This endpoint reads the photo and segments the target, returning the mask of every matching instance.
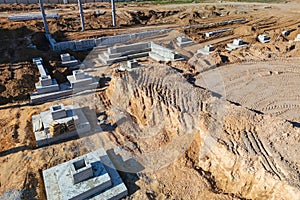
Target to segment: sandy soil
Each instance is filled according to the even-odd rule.
[[[164,5],[149,5],[121,4],[117,6],[118,27],[112,29],[109,3],[85,4],[87,32],[78,32],[79,26],[77,5],[46,5],[47,12],[58,12],[62,18],[58,20],[49,20],[50,32],[59,40],[88,38],[158,28],[176,27],[176,31],[152,40],[182,53],[189,61],[165,63],[161,65],[149,59],[139,59],[140,63],[150,66],[149,70],[138,72],[142,78],[139,82],[130,79],[129,75],[115,74],[107,90],[97,92],[95,96],[84,98],[81,103],[93,100],[98,103],[95,109],[97,117],[105,110],[109,120],[101,133],[41,148],[36,148],[31,123],[32,115],[45,111],[52,105],[59,103],[72,104],[74,99],[66,99],[33,106],[28,104],[28,95],[34,91],[34,84],[39,76],[36,68],[31,62],[32,57],[42,56],[51,74],[63,81],[70,72],[60,66],[58,53],[50,51],[43,33],[43,25],[41,21],[11,22],[6,19],[10,13],[38,12],[38,5],[0,6],[1,41],[0,50],[3,55],[0,59],[0,141],[0,195],[13,190],[23,190],[23,199],[46,199],[42,177],[43,170],[81,155],[102,145],[109,149],[113,146],[125,147],[138,158],[143,158],[143,155],[167,146],[175,139],[184,136],[190,130],[192,136],[184,146],[178,155],[173,161],[154,171],[120,172],[133,199],[289,199],[290,190],[299,192],[299,166],[297,146],[299,142],[299,117],[296,112],[299,108],[299,95],[297,90],[298,70],[300,51],[299,43],[291,42],[299,32],[299,2],[291,1],[290,3],[274,4],[268,9],[262,8],[267,4],[241,3]],[[221,81],[224,86],[228,103],[221,104],[229,111],[221,125],[221,131],[217,130],[218,121],[209,105],[215,101],[211,91],[219,93],[218,86]],[[199,153],[205,142],[204,134],[213,133],[218,135],[216,148],[212,155],[199,159]],[[240,36],[249,43],[249,47],[230,52],[224,50],[225,44]],[[108,130],[106,126],[119,122],[115,117],[120,115],[119,108],[135,123],[125,123],[115,130]],[[175,43],[176,36],[187,34],[196,43],[190,47],[178,48]],[[212,55],[205,57],[193,54],[206,44],[214,44],[217,49]],[[224,28],[232,28],[231,32],[207,39],[203,36],[205,32]],[[246,23],[219,26],[214,23],[244,17],[248,19]],[[217,71],[223,77],[207,86],[204,79]],[[267,44],[260,44],[256,39],[257,35],[263,33],[270,35],[272,40]],[[212,23],[210,28],[200,28],[182,29],[181,26]],[[66,51],[83,60],[88,53]],[[296,29],[287,38],[279,34],[285,29]],[[92,73],[99,76],[101,70],[95,66]],[[157,134],[147,140],[142,137],[153,132]],[[127,95],[128,89],[137,90],[132,96]],[[93,13],[96,9],[103,11],[98,17]],[[30,44],[36,45],[37,49],[28,48]],[[109,154],[116,161],[115,155]],[[278,189],[285,189],[281,194]],[[140,88],[140,82],[145,84]],[[111,74],[113,70],[105,72]],[[116,85],[121,87],[115,90]]]
[[[219,68],[215,70],[202,73],[196,80],[196,84],[202,87],[209,88],[210,86],[204,83],[206,81],[205,77],[209,76],[209,73],[218,73],[222,74],[222,79],[220,79],[218,84],[223,84],[226,92],[226,98],[231,101],[237,103],[254,110],[273,116],[278,116],[291,121],[299,123],[300,119],[298,115],[299,103],[299,92],[297,88],[298,84],[299,76],[298,68],[299,64],[299,58],[295,59],[291,59],[283,61],[262,62],[228,65]],[[213,92],[214,88],[210,88]]]

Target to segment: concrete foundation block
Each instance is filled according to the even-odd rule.
[[[73,73],[73,76],[75,80],[78,80],[86,78],[85,77],[85,72],[84,74],[83,70],[75,70],[71,73]]]
[[[270,42],[270,37],[263,34],[260,34],[258,37],[259,42],[263,43],[267,43]]]
[[[198,50],[197,53],[203,54],[204,55],[208,55],[212,53],[215,49],[215,47],[211,45],[207,45],[203,48]]]
[[[60,199],[89,199],[94,195],[93,199],[120,199],[124,197],[128,194],[127,189],[121,178],[104,150],[102,148],[97,150],[89,153],[51,168],[43,171],[43,175],[47,198],[49,200]],[[70,171],[75,173],[72,168],[76,162],[82,162],[83,159],[87,164],[80,169],[85,169],[92,168],[93,172],[93,176],[74,184],[73,176],[70,176]],[[91,175],[90,170],[86,174]],[[80,183],[80,187],[76,186]]]
[[[45,76],[39,77],[39,80],[41,84],[41,86],[48,86],[52,84],[53,82],[50,76],[48,75],[49,76]]]
[[[37,84],[36,85],[36,90],[38,94],[44,94],[46,93],[59,91],[59,86],[54,79],[53,81],[52,79],[52,84],[50,85],[45,86],[41,86]]]
[[[93,177],[94,176],[92,167],[90,162],[84,158],[83,158],[76,161],[75,161],[70,165],[71,173],[73,176],[73,183],[75,184],[86,180]]]
[[[134,59],[132,60],[128,60],[127,63],[127,67],[130,68],[134,68],[138,67],[138,62]]]
[[[67,54],[62,54],[60,55],[62,63],[63,62],[70,61],[71,59],[71,57],[69,53],[65,53]]]
[[[300,41],[300,34],[298,34],[295,39],[295,41]]]
[[[50,101],[55,99],[56,100],[66,96],[72,95],[73,94],[73,90],[72,89],[68,89],[68,90],[57,91],[48,93],[43,93],[41,94],[37,92],[30,95],[30,103],[32,104],[36,104]]]
[[[180,47],[183,47],[188,46],[193,44],[193,42],[191,41],[188,41],[184,42],[180,42],[182,43],[178,42],[177,41],[177,45]]]
[[[245,42],[241,39],[234,39],[233,41],[233,45],[238,45],[236,46],[240,45],[243,45],[244,43]]]
[[[55,105],[50,107],[50,111],[52,116],[52,119],[55,120],[63,118],[65,118],[67,115],[65,108],[63,105],[64,104],[57,104],[59,105]]]

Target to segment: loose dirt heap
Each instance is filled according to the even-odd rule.
[[[189,147],[191,142],[195,139],[196,135],[200,135],[194,147],[187,152],[187,157],[193,162],[193,167],[198,169],[218,191],[223,191],[237,197],[250,199],[261,198],[281,198],[288,199],[299,195],[299,170],[297,141],[300,139],[299,130],[284,120],[261,115],[214,97],[205,90],[193,86],[187,82],[173,69],[162,65],[138,70],[114,78],[106,94],[111,104],[111,118],[118,117],[122,122],[114,121],[118,125],[114,137],[117,143],[121,145],[126,141],[124,148],[136,155],[138,161],[144,166],[156,170],[174,160],[186,151],[185,147]],[[189,199],[193,196],[185,196]]]
[[[34,83],[38,81],[38,71],[36,67],[32,66],[32,64],[26,62],[24,63],[19,63],[15,65],[4,65],[0,66],[0,104],[5,104],[10,102],[14,102],[23,101],[28,99],[28,95],[34,91],[35,90]]]

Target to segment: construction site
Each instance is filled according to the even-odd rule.
[[[132,1],[62,0],[0,0],[0,123],[0,200],[23,199],[191,199],[239,200],[252,199],[262,200],[277,199],[300,200],[300,89],[300,0],[278,1],[206,1],[200,2],[154,1],[150,2]]]

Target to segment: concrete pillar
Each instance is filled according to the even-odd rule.
[[[78,0],[79,11],[81,20],[81,26],[83,32],[85,30],[84,17],[83,11],[82,4],[81,0]]]
[[[116,26],[116,22],[115,9],[115,5],[114,0],[111,0],[112,14],[112,21],[114,28]]]
[[[39,0],[40,6],[41,11],[43,19],[44,27],[46,35],[50,35],[50,34],[46,18],[46,16],[43,4],[43,0]]]

